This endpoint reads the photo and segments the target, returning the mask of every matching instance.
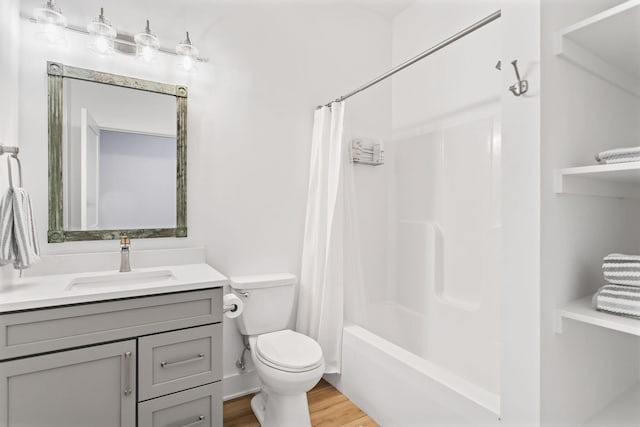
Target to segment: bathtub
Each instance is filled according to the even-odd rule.
[[[359,326],[346,326],[343,332],[342,375],[326,375],[325,379],[337,388],[377,422],[384,427],[441,426],[468,426],[479,427],[499,425],[500,397],[386,340]]]

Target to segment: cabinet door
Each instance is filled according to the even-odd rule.
[[[0,363],[0,425],[10,427],[135,427],[136,409],[136,340],[127,341],[56,353]]]

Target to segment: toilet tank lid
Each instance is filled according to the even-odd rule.
[[[248,275],[244,276],[235,276],[230,278],[230,286],[234,289],[250,289],[274,287],[295,284],[297,279],[296,276],[290,273],[276,273],[274,274]]]

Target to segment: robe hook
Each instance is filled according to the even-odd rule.
[[[514,68],[518,82],[508,88],[514,95],[518,97],[524,95],[528,90],[528,81],[521,79],[517,64],[517,60],[513,60],[511,63]]]

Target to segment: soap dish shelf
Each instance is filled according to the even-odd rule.
[[[366,165],[379,166],[384,164],[384,150],[381,143],[373,143],[364,139],[357,138],[352,140],[351,147],[351,156],[352,162]]]

